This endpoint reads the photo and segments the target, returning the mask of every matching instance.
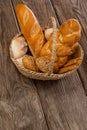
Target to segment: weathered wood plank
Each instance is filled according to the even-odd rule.
[[[11,4],[10,0],[5,1],[1,0],[0,1],[0,130],[46,130],[48,129],[46,124],[44,115],[40,102],[35,85],[34,86],[33,80],[28,79],[21,75],[17,70],[11,61],[9,55],[9,47],[11,40],[13,37],[18,31],[16,27],[15,19],[14,19],[12,11]]]
[[[70,1],[72,5],[72,9],[74,14],[76,18],[78,18],[82,26],[82,37],[80,43],[81,44],[83,48],[85,53],[84,57],[84,61],[80,69],[79,68],[79,73],[83,82],[83,84],[87,95],[87,46],[86,48],[87,44],[87,26],[86,28],[87,22],[87,16],[86,18],[87,12],[87,1],[86,0],[82,1],[83,0],[79,0],[73,1],[75,0],[70,0]]]
[[[86,12],[87,6],[87,1],[85,0],[84,1],[80,0],[67,0],[67,2],[65,2],[62,0],[56,1],[58,0],[51,0],[53,4],[53,6],[60,22],[60,24],[65,21],[65,20],[73,17],[77,19],[80,23],[82,27],[82,34],[81,38],[80,43],[81,44],[83,48],[85,53],[84,54],[84,59],[83,63],[79,69],[78,70],[79,75],[81,79],[82,83],[86,93],[87,95],[87,66],[86,68],[87,64],[87,46],[86,48],[87,42],[87,33],[86,35],[87,30],[86,26],[87,22],[87,16],[86,18],[87,10]]]
[[[63,79],[62,80],[54,81],[45,81],[47,82],[41,81],[35,81],[35,83],[37,86],[39,95],[41,99],[41,101],[43,108],[50,130],[68,130],[83,130],[87,129],[87,99],[82,88],[81,83],[78,79],[78,77],[77,73],[76,73],[71,76]],[[75,82],[75,84],[73,83],[74,82]],[[73,80],[73,82],[72,81]]]
[[[78,73],[76,72],[70,76],[66,78],[57,81],[35,81],[35,84],[37,87],[41,102],[47,122],[47,123],[50,130],[78,130],[81,129],[81,130],[84,130],[87,129],[87,116],[86,116],[86,113],[87,113],[87,101],[86,101],[86,96],[85,97],[84,91]],[[40,22],[43,27],[44,23],[45,23],[46,19],[44,19],[49,17],[51,15],[53,16],[55,16],[55,13],[49,0],[49,4],[48,1],[45,0],[41,1],[41,0],[37,1],[34,0],[32,2],[23,0],[22,2],[28,5],[30,7],[36,15]],[[60,12],[62,11],[62,12],[60,16],[62,16],[62,18],[61,19],[64,20],[64,17],[66,19],[66,17],[65,17],[67,14],[70,11],[69,17],[71,17],[72,14],[72,10],[70,10],[71,4],[68,4],[68,0],[67,1],[65,1],[66,3],[64,3],[60,1],[63,5],[60,4],[59,5],[57,0],[56,6],[58,7]],[[64,12],[65,11],[65,9],[62,11],[63,6],[68,7],[68,10],[67,13]],[[60,24],[61,23],[61,20],[59,20],[60,17],[57,16]],[[15,5],[18,1],[14,0]],[[43,13],[43,12],[49,12],[49,13]],[[63,12],[66,13],[63,15]],[[43,8],[42,8],[42,5],[43,5]],[[56,11],[56,14],[58,15]]]

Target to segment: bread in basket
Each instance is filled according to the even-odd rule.
[[[83,52],[82,48],[78,42],[80,40],[81,34],[81,27],[78,21],[74,19],[70,19],[65,22],[61,25],[59,29],[57,29],[56,24],[55,18],[53,17],[49,18],[49,19],[45,27],[45,31],[43,31],[36,18],[31,10],[26,6],[22,4],[18,4],[16,7],[16,12],[17,16],[21,29],[22,33],[17,34],[12,40],[11,44],[10,45],[10,55],[11,59],[16,66],[19,71],[20,72],[25,76],[29,78],[37,79],[42,80],[56,80],[69,75],[73,72],[79,67],[82,62],[83,58]],[[52,22],[53,28],[50,28],[49,30],[48,26],[50,21]]]

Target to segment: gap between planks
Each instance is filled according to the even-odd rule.
[[[13,2],[14,1],[10,0],[10,3],[12,11],[16,25],[18,32],[19,33],[20,33],[20,29],[16,15],[15,10],[13,3]]]

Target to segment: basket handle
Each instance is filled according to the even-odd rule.
[[[49,66],[49,70],[47,75],[49,75],[53,73],[54,64],[55,60],[56,52],[56,48],[57,40],[56,42],[57,36],[57,32],[56,21],[54,17],[50,17],[47,22],[45,26],[45,29],[47,29],[50,22],[52,22],[53,28],[53,39],[52,43],[53,41],[52,46],[52,55],[51,60]]]

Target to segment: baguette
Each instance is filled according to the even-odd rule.
[[[17,4],[16,7],[16,13],[20,27],[22,32],[24,36],[27,41],[29,48],[33,56],[39,57],[38,56],[40,51],[45,41],[44,35],[42,29],[37,20],[35,16],[31,10],[32,9],[29,9],[26,5],[22,4]]]

